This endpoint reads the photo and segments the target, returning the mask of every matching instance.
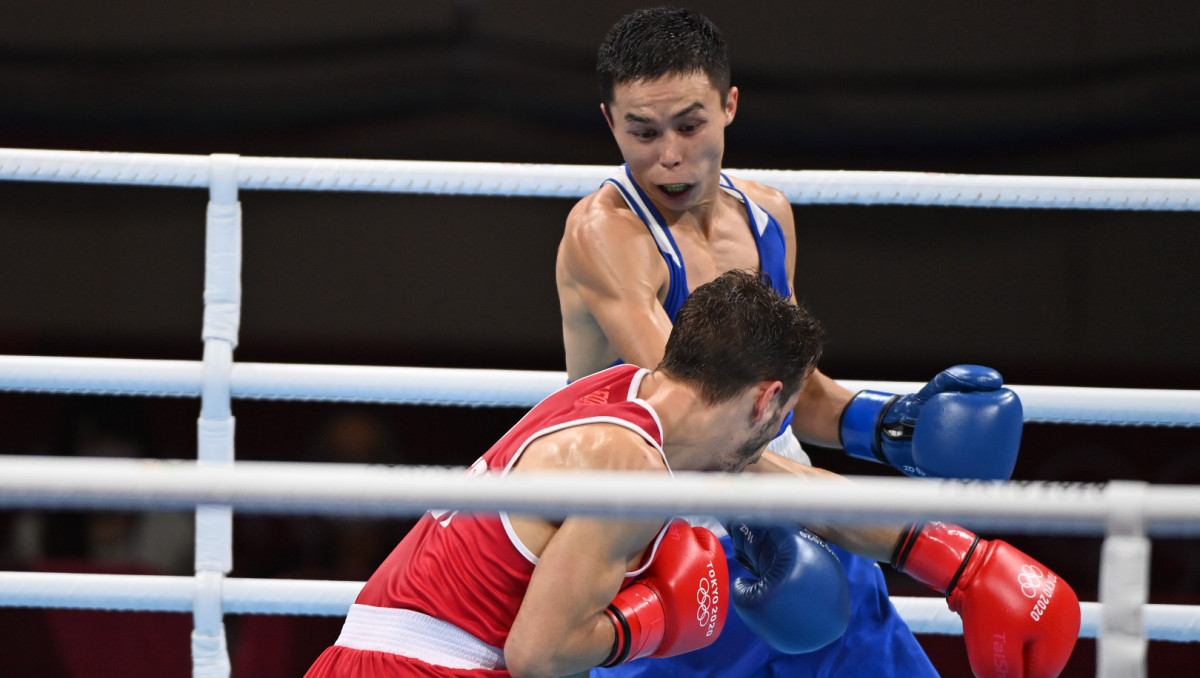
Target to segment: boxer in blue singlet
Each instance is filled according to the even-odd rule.
[[[687,10],[656,8],[624,16],[606,36],[597,57],[602,111],[626,163],[617,174],[572,208],[559,249],[556,270],[568,379],[578,379],[622,361],[652,368],[662,359],[674,314],[690,289],[733,269],[758,269],[794,302],[795,228],[790,203],[780,190],[723,174],[724,128],[735,119],[739,90],[731,85],[727,53],[720,31],[702,16]],[[821,472],[808,464],[800,440],[889,465],[910,476],[1008,479],[1015,464],[1022,421],[1019,402],[993,369],[959,365],[938,375],[917,394],[902,395],[849,391],[815,368],[804,381],[792,421],[749,470],[807,476]],[[611,670],[606,675],[750,677],[755,676],[898,676],[922,678],[938,674],[889,601],[881,569],[873,561],[892,562],[898,543],[873,526],[807,526],[841,548],[835,551],[850,582],[850,621],[829,614],[828,628],[847,628],[837,639],[797,655],[777,649],[796,620],[781,619],[777,633],[768,632],[773,617],[754,619],[756,633],[735,614],[712,647],[676,657],[638,660]],[[959,392],[969,396],[953,416],[937,407],[934,397]],[[733,578],[748,574],[732,557],[732,541],[724,540]],[[804,611],[824,625],[828,609]]]
[[[673,323],[680,309],[690,292],[683,256],[665,220],[643,190],[638,186],[627,164],[621,167],[616,174],[604,182],[616,187],[628,205],[649,229],[668,269],[670,281],[662,307]],[[790,273],[787,267],[787,243],[779,222],[768,212],[756,204],[742,191],[734,186],[729,177],[721,173],[720,188],[743,203],[758,255],[758,268],[782,296],[791,299]],[[809,459],[789,429],[794,413],[788,413],[779,436],[769,449],[790,458],[809,464]]]
[[[741,676],[881,676],[912,677],[937,675],[922,649],[889,600],[883,575],[877,563],[832,545],[851,582],[853,622],[839,640],[815,652],[794,655],[777,652],[752,632],[736,613],[731,615],[718,643],[703,649],[669,659],[648,659],[609,669],[595,669],[593,676],[623,677],[688,676],[736,677]],[[690,290],[682,254],[662,215],[634,180],[627,164],[605,183],[613,184],[650,232],[669,271],[670,282],[662,307],[673,322]],[[759,266],[782,296],[792,297],[786,265],[787,243],[778,220],[735,187],[731,179],[722,172],[719,188],[743,202],[759,258]],[[791,430],[789,415],[782,431],[767,449],[808,464],[808,459]],[[732,578],[750,576],[736,558],[727,534],[722,538]],[[723,534],[719,526],[706,521],[707,526]]]

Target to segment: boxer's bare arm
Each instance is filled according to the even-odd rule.
[[[559,676],[592,668],[603,662],[610,652],[615,636],[613,625],[604,611],[619,591],[630,553],[642,551],[653,539],[661,524],[632,523],[579,516],[567,518],[548,543],[535,570],[520,610],[514,622],[505,647],[506,663],[514,676]]]
[[[822,524],[805,523],[805,527],[829,541],[859,555],[881,562],[889,562],[897,543],[910,525],[905,523],[870,525]],[[747,471],[761,473],[785,473],[805,478],[833,479],[848,482],[853,481],[835,473],[807,465],[767,451],[758,462],[748,467]],[[796,490],[804,491],[802,485]]]
[[[660,520],[617,520],[573,515],[556,524],[536,516],[510,516],[516,535],[539,559],[505,647],[506,663],[514,676],[559,676],[592,668],[605,659],[614,641],[614,630],[604,610],[616,595],[626,572],[634,568],[664,523]],[[630,429],[609,423],[573,427],[539,438],[525,452],[513,472],[602,470],[658,472],[666,476],[666,467],[657,451]]]
[[[806,378],[796,407],[793,422],[793,429],[798,439],[804,442],[832,448],[841,448],[840,433],[840,418],[843,411],[855,394],[818,370],[814,369],[812,373]]]
[[[667,276],[665,265],[644,225],[627,209],[614,202],[620,199],[612,188],[605,188],[579,202],[569,215],[556,262],[556,278],[562,315],[568,378],[577,379],[610,366],[617,360],[652,368],[661,360],[672,322],[663,309],[659,295],[664,290]]]

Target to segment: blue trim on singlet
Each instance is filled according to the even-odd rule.
[[[781,226],[775,217],[749,198],[742,190],[733,185],[732,180],[722,172],[720,186],[727,191],[737,193],[741,198],[754,235],[759,256],[760,268],[778,292],[787,299],[793,295],[789,282],[791,272],[787,269],[787,243]]]
[[[621,167],[641,201],[633,199],[626,187],[615,178],[606,179],[604,183],[611,183],[621,192],[627,204],[650,230],[652,237],[656,235],[652,224],[657,224],[669,242],[671,250],[667,250],[658,237],[654,238],[660,252],[668,268],[670,279],[667,296],[662,304],[673,324],[676,319],[679,311],[690,292],[686,272],[678,246],[665,220],[644,191],[634,179],[627,164]]]
[[[663,303],[664,309],[674,323],[680,308],[690,292],[681,252],[665,220],[645,192],[634,179],[631,171],[626,163],[620,170],[636,194],[636,198],[617,177],[610,177],[603,183],[611,183],[621,192],[627,204],[648,228],[668,268],[670,277],[667,296]],[[792,295],[786,256],[787,243],[782,228],[776,218],[752,200],[740,189],[734,186],[731,179],[722,172],[720,186],[724,190],[739,197],[744,206],[758,252],[760,269],[779,293],[789,299]]]
[[[673,323],[690,292],[682,255],[666,221],[634,178],[629,167],[626,163],[619,169],[637,194],[636,199],[618,177],[610,177],[603,183],[611,183],[621,192],[627,204],[648,228],[669,270],[670,280],[663,307]],[[786,298],[792,297],[786,258],[787,245],[783,230],[776,218],[752,200],[741,190],[736,187],[728,176],[721,172],[720,188],[739,197],[744,206],[759,257],[759,268],[777,291]],[[792,422],[795,413],[788,412],[780,429],[781,435]],[[613,365],[624,363],[619,357]],[[664,240],[670,245],[668,250]]]

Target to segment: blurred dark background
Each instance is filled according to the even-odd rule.
[[[118,5],[68,1],[9,4],[0,23],[0,147],[177,153],[599,164],[621,161],[599,113],[592,74],[595,46],[620,14],[646,3],[553,3],[544,1],[159,3],[131,0]],[[902,3],[817,1],[694,4],[725,31],[741,96],[738,119],[727,132],[727,168],[892,170],[1005,174],[1196,178],[1200,142],[1200,6],[1187,0],[964,3],[942,0]],[[1199,226],[1196,214],[831,206],[795,208],[799,242],[796,289],[830,330],[824,370],[836,378],[922,381],[960,361],[993,365],[1013,384],[1200,389]],[[243,191],[244,243],[240,361],[400,365],[561,370],[563,364],[552,264],[570,200]],[[0,354],[200,359],[205,190],[0,182]],[[520,415],[518,410],[236,402],[238,458],[467,464]],[[86,454],[194,458],[198,401],[0,394],[0,454]],[[4,567],[190,572],[189,517],[11,513],[0,515]],[[1200,430],[1029,425],[1016,475],[1027,480],[1200,482]],[[243,517],[237,519],[234,576],[365,577],[408,524]],[[341,620],[229,617],[236,676],[297,675],[335,636]],[[128,627],[146,614],[87,613],[102,623],[18,610],[0,612],[30,638],[3,641],[4,656],[56,641],[60,666],[41,665],[29,675],[72,675],[72,660],[103,676],[98,658],[61,645],[83,628]],[[1200,546],[1163,539],[1155,542],[1152,601],[1200,603]],[[1100,542],[1093,539],[1010,535],[1094,600]],[[1152,643],[1151,676],[1200,661],[1200,646]],[[167,654],[186,668],[188,615],[158,615]],[[925,638],[947,677],[965,673],[965,655],[957,638]],[[815,449],[817,462],[848,474],[889,472]],[[1082,640],[1066,675],[1093,675],[1094,643]],[[123,676],[150,662],[128,658],[108,642]],[[896,594],[920,593],[896,578]]]

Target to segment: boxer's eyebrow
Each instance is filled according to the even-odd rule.
[[[698,109],[704,109],[704,104],[698,101],[689,105],[671,117],[671,119],[677,119],[687,115]],[[641,116],[632,112],[628,112],[624,115],[624,119],[628,122],[647,124],[651,124],[653,121],[647,117]]]

